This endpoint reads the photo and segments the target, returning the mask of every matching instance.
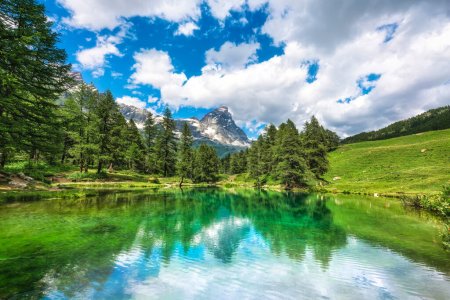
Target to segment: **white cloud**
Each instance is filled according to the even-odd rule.
[[[91,70],[94,77],[100,77],[104,75],[104,68],[107,63],[107,57],[112,56],[124,56],[117,47],[125,38],[130,36],[129,33],[130,24],[126,23],[119,30],[116,35],[101,36],[97,36],[96,46],[92,48],[84,49],[81,50],[76,53],[76,58],[79,63],[82,70]]]
[[[245,67],[248,64],[253,62],[257,60],[256,52],[260,47],[259,43],[245,43],[237,45],[227,42],[222,45],[218,51],[211,49],[206,52],[206,61],[207,65],[205,70],[211,69],[211,66],[215,66],[219,65],[224,69],[232,69]]]
[[[199,29],[199,27],[193,22],[186,22],[188,23],[180,24],[176,32],[175,31],[175,35],[179,35],[190,36],[194,34],[194,31]]]
[[[105,64],[107,55],[113,55],[120,56],[122,55],[114,42],[112,42],[108,37],[100,36],[97,39],[97,43],[95,47],[87,49],[80,50],[76,55],[78,61],[81,65],[83,69],[93,70],[98,68],[102,68]]]
[[[69,25],[76,28],[83,28],[95,31],[99,31],[106,28],[111,30],[124,23],[126,19],[137,16],[151,18],[161,18],[168,21],[179,23],[196,21],[200,18],[201,12],[201,6],[204,2],[208,5],[211,13],[214,17],[222,21],[230,16],[230,11],[242,11],[245,6],[253,10],[260,8],[263,4],[267,2],[266,0],[154,0],[150,1],[134,0],[123,1],[121,0],[92,0],[88,1],[72,0],[57,0],[59,4],[66,8],[70,13],[70,17],[64,18],[64,22]]]
[[[159,99],[157,97],[149,96],[147,102],[151,104],[153,104],[159,101]]]
[[[168,84],[159,84],[162,101],[176,107],[184,105],[212,108],[223,104],[229,106],[240,124],[259,124],[263,122],[273,122],[277,124],[290,118],[300,126],[313,114],[329,127],[343,136],[361,131],[379,128],[399,119],[406,118],[434,107],[449,104],[450,85],[444,83],[450,79],[450,33],[449,6],[439,1],[437,7],[400,1],[396,4],[372,2],[372,8],[377,7],[381,12],[372,13],[362,2],[355,2],[343,9],[342,16],[361,15],[341,22],[331,15],[339,9],[330,10],[305,1],[306,6],[295,6],[293,1],[284,18],[270,18],[264,29],[277,40],[286,44],[284,54],[263,62],[246,65],[251,51],[238,51],[229,43],[218,51],[211,50],[206,53],[206,64],[201,75],[191,77],[183,84],[174,84],[173,80]],[[376,86],[368,95],[362,95],[357,81],[371,73],[381,74],[381,78],[375,83],[369,84]],[[303,62],[312,60],[319,61],[318,79],[310,84],[306,82],[307,72]],[[326,29],[339,37],[322,36],[318,28],[315,37],[299,27],[310,27],[309,22]],[[380,25],[399,23],[393,39],[385,43],[386,33],[377,29]],[[339,104],[336,100],[355,97],[350,103]],[[164,78],[171,77],[165,73]],[[349,15],[346,10],[353,12]],[[311,20],[319,17],[318,21]],[[274,26],[275,21],[280,22]]]
[[[126,22],[124,18],[133,16],[156,17],[179,23],[179,34],[192,34],[201,13],[200,4],[207,3],[213,16],[222,21],[229,16],[231,11],[256,10],[266,3],[269,16],[260,31],[273,38],[275,44],[285,45],[284,54],[260,63],[256,63],[256,52],[260,45],[252,42],[238,45],[227,42],[218,50],[210,49],[205,54],[205,64],[200,75],[187,79],[185,73],[176,72],[168,53],[153,49],[140,51],[134,54],[135,64],[127,88],[134,89],[141,85],[150,85],[161,90],[161,101],[175,107],[186,105],[210,108],[224,104],[230,107],[239,123],[250,127],[263,122],[273,122],[277,124],[290,118],[300,125],[314,113],[327,126],[343,135],[378,128],[400,119],[406,118],[433,107],[449,104],[450,82],[450,2],[446,0],[425,1],[351,0],[345,2],[320,0],[205,0],[143,1],[95,0],[91,1],[57,0],[71,10],[71,18],[66,20],[72,26],[98,30],[105,28],[112,29]],[[101,73],[109,55],[121,55],[116,42],[108,41],[108,37],[99,37],[95,48],[79,51],[77,58],[83,67]],[[375,86],[367,96],[361,94],[357,81],[371,73],[382,74],[377,82],[364,82],[365,87]],[[319,62],[319,70],[314,83],[306,83],[307,69],[304,62],[313,60]],[[386,24],[398,24],[391,34],[393,38],[386,42],[386,30],[376,30]],[[350,103],[339,104],[337,99],[354,98]]]
[[[181,86],[186,79],[186,75],[183,73],[174,73],[174,68],[172,65],[169,55],[165,52],[154,49],[142,50],[134,54],[135,63],[132,68],[135,72],[130,76],[130,83],[135,85],[144,84],[151,85],[156,88],[170,87],[171,85]]]
[[[122,96],[124,97],[117,98],[116,101],[117,103],[122,104],[134,106],[140,108],[145,108],[147,104],[146,102],[139,99],[139,98],[127,96]]]
[[[200,4],[203,0],[154,0],[150,1],[134,0],[123,1],[121,0],[93,0],[89,1],[71,0],[56,0],[70,12],[70,17],[65,19],[65,22],[71,26],[78,28],[84,28],[97,31],[107,28],[111,30],[124,23],[124,18],[128,18],[138,16],[151,18],[158,17],[169,21],[178,22],[191,19],[196,20],[200,15]]]
[[[114,71],[112,71],[111,74],[112,77],[115,78],[120,78],[124,75],[122,73]]]
[[[232,10],[236,11],[240,11],[245,3],[245,0],[208,0],[207,2],[210,8],[211,14],[216,18],[220,20],[224,20],[229,15]]]

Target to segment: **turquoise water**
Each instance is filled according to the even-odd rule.
[[[39,198],[20,196],[5,200],[0,206],[0,298],[67,299],[326,299],[448,299],[450,294],[450,254],[443,249],[441,242],[442,222],[430,215],[407,210],[395,199],[372,198],[338,195],[328,196],[270,192],[209,190],[172,191],[98,192],[91,196]]]

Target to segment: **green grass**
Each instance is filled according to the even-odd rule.
[[[48,178],[59,174],[68,172],[73,170],[77,167],[67,165],[63,165],[59,164],[51,165],[44,162],[30,163],[27,161],[19,161],[17,162],[12,162],[5,166],[4,171],[12,174],[23,173],[28,176],[29,176],[38,181],[46,183],[50,183]]]
[[[442,130],[377,141],[365,142],[343,145],[329,155],[330,169],[324,178],[330,183],[326,188],[331,191],[342,192],[395,195],[407,194],[416,195],[431,195],[441,193],[444,186],[450,184],[450,130]],[[339,176],[339,180],[332,179]]]

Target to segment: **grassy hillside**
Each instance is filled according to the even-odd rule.
[[[330,169],[324,178],[331,183],[326,188],[330,190],[368,193],[395,194],[403,193],[410,194],[435,194],[441,192],[444,185],[450,183],[450,129],[416,134],[387,140],[364,142],[343,145],[330,154]]]

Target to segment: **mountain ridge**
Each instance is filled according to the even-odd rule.
[[[220,156],[240,151],[250,146],[251,143],[244,131],[236,125],[227,106],[221,106],[212,110],[206,114],[200,120],[195,117],[174,119],[176,127],[175,133],[179,138],[184,123],[187,123],[191,130],[194,140],[194,144],[198,145],[202,143],[206,143],[214,147]],[[129,120],[133,119],[138,128],[142,129],[146,120],[148,111],[146,109],[124,104],[119,104],[120,110],[125,119]],[[163,117],[159,115],[154,116],[156,124],[161,124]]]
[[[437,130],[442,130],[450,128],[450,105],[448,105],[428,110],[428,111],[409,118],[395,122],[387,126],[377,130],[366,132],[362,132],[346,138],[342,140],[342,144],[356,143],[354,142],[372,141],[381,140],[414,134]]]

